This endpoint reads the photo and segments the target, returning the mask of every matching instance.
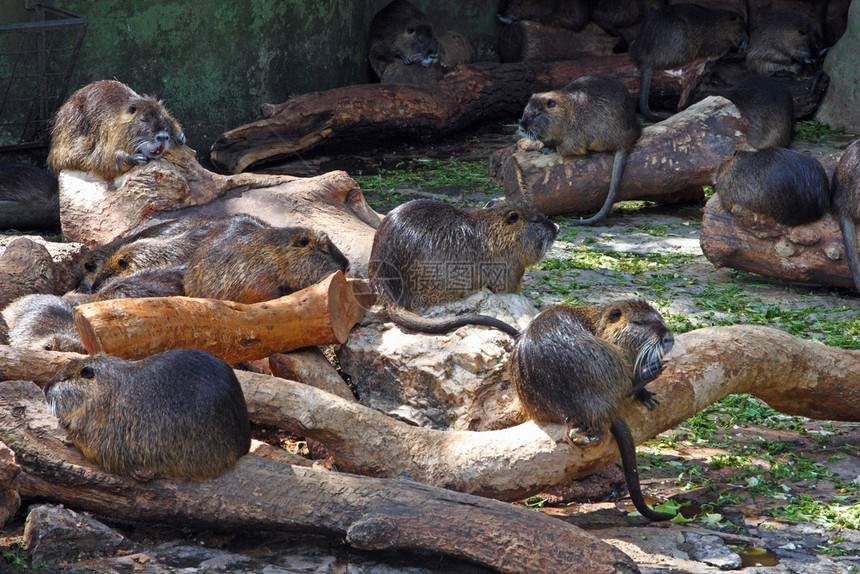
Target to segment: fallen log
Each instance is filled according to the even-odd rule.
[[[498,41],[498,51],[502,62],[511,62],[534,61],[548,62],[566,60],[574,60],[580,58],[611,55],[619,39],[610,35],[591,22],[582,30],[575,32],[567,29],[550,26],[531,21],[523,20],[507,25],[500,31]]]
[[[256,174],[251,173],[227,176],[209,172],[196,161],[193,150],[183,146],[169,152],[161,159],[133,169],[113,182],[107,182],[84,172],[64,170],[60,175],[60,198],[62,227],[66,241],[78,241],[91,247],[103,244],[150,220],[172,219],[189,215],[224,217],[240,213],[253,215],[274,226],[305,226],[326,231],[333,241],[350,260],[353,274],[364,275],[374,232],[380,220],[380,216],[368,207],[358,184],[344,172],[338,171],[310,178]]]
[[[323,443],[340,471],[384,477],[408,476],[417,482],[504,500],[519,500],[552,486],[589,475],[619,459],[617,449],[610,437],[587,449],[575,447],[565,440],[565,429],[559,425],[529,422],[507,429],[483,432],[434,430],[405,424],[371,409],[308,386],[253,373],[238,372],[252,420],[284,427]],[[800,339],[778,330],[759,326],[734,326],[701,329],[678,335],[665,372],[648,387],[657,393],[661,405],[650,411],[632,400],[622,412],[637,444],[677,425],[728,394],[750,393],[782,413],[826,420],[860,421],[860,352],[828,347],[816,342]],[[15,351],[43,355],[47,351]]]
[[[838,223],[828,214],[818,221],[793,227],[782,225],[769,217],[751,212],[740,206],[734,206],[731,213],[725,212],[716,193],[705,205],[700,235],[700,242],[704,255],[717,267],[726,267],[747,271],[790,281],[853,289],[854,285],[845,255],[843,239]]]
[[[634,200],[647,200],[665,203],[700,200],[704,197],[702,186],[710,184],[712,175],[721,163],[739,147],[746,145],[745,135],[748,125],[731,102],[721,97],[710,97],[660,123],[644,128],[641,137],[630,153],[620,182],[619,201]],[[502,185],[507,199],[527,202],[548,215],[556,215],[596,211],[603,205],[608,191],[614,153],[592,153],[586,156],[564,157],[557,153],[543,154],[539,152],[540,144],[522,139],[518,145],[492,154],[488,169],[495,182]]]
[[[274,353],[268,357],[268,364],[272,375],[280,378],[298,382],[312,386],[350,401],[356,401],[355,396],[336,370],[318,347],[310,347],[289,353]]]
[[[354,547],[367,550],[412,549],[458,557],[510,574],[607,573],[626,574],[639,571],[634,561],[620,551],[576,527],[525,508],[403,480],[377,479],[283,464],[255,456],[243,456],[233,470],[213,480],[201,481],[159,479],[143,483],[99,470],[63,441],[64,433],[46,409],[41,391],[29,381],[0,382],[0,434],[15,453],[21,470],[12,484],[22,496],[48,500],[131,523],[147,522],[181,524],[232,532],[237,529],[315,532],[341,538]]]
[[[279,105],[263,104],[264,119],[237,127],[222,134],[211,148],[211,162],[226,173],[239,173],[258,163],[309,151],[322,146],[356,144],[367,148],[367,141],[377,141],[381,138],[435,138],[452,133],[472,123],[498,117],[519,118],[532,93],[560,87],[583,75],[607,72],[620,79],[635,96],[639,90],[639,72],[625,54],[563,62],[498,64],[487,62],[458,67],[439,81],[429,85],[391,84],[366,84],[298,95]],[[698,61],[681,70],[656,74],[652,83],[652,99],[659,100],[668,97],[676,102],[684,90],[689,88],[703,67],[705,61]]]
[[[243,304],[227,301],[186,297],[159,297],[109,300],[79,305],[74,310],[74,321],[89,354],[104,353],[128,359],[138,359],[173,348],[194,348],[212,353],[232,364],[266,357],[276,352],[285,352],[304,347],[346,342],[349,332],[366,312],[353,295],[352,286],[340,272],[335,272],[315,285],[277,299],[254,304]]]

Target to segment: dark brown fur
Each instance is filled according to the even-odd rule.
[[[86,171],[109,181],[123,174],[133,167],[161,157],[175,143],[181,146],[186,140],[179,124],[158,101],[148,96],[141,96],[119,81],[103,80],[89,84],[75,92],[56,114],[51,134],[52,141],[47,164],[56,174],[65,169]]]
[[[829,182],[825,170],[815,158],[782,148],[771,148],[754,152],[737,151],[723,163],[717,171],[714,189],[724,209],[730,213],[735,203],[753,212],[766,215],[785,225],[800,225],[820,219],[830,209],[830,195]]]
[[[510,366],[510,377],[527,414],[534,420],[566,425],[572,442],[584,445],[597,443],[609,429],[617,441],[629,490],[637,510],[651,520],[665,520],[673,516],[653,511],[645,503],[639,483],[635,449],[629,428],[619,414],[622,406],[633,394],[649,408],[656,406],[653,393],[643,388],[663,370],[663,355],[671,349],[674,339],[661,317],[648,303],[640,299],[629,299],[598,306],[573,307],[561,305],[544,311],[535,318],[516,343]]]
[[[0,164],[0,229],[56,229],[60,227],[58,185],[57,177],[43,169],[30,165],[18,163]]]
[[[644,19],[646,12],[645,0],[589,0],[591,18],[599,27],[612,36],[619,38],[619,44],[614,48],[614,52],[619,53],[628,51],[628,44],[626,39],[618,29],[632,26]]]
[[[439,57],[437,43],[431,24],[425,15],[407,0],[393,0],[374,15],[370,25],[369,56],[370,65],[378,77],[382,78],[386,68],[391,62],[399,60],[406,64],[420,63],[423,67],[437,63]]]
[[[860,218],[860,139],[853,142],[842,154],[832,181],[832,212],[842,231],[845,253],[856,289],[860,294],[860,260],[858,256],[856,230],[857,223]]]
[[[625,163],[630,151],[641,134],[641,128],[637,120],[634,103],[627,89],[619,80],[607,75],[591,75],[579,78],[560,90],[535,94],[530,98],[519,124],[521,135],[544,143],[543,154],[555,151],[564,156],[580,156],[592,152],[615,152],[615,159],[606,202],[598,214],[591,218],[579,221],[580,224],[592,224],[602,220],[610,210],[618,195],[618,190]]]
[[[748,76],[730,88],[716,93],[732,101],[738,108],[742,116],[748,123],[747,142],[756,149],[764,149],[772,147],[788,147],[792,139],[794,120],[794,110],[793,99],[790,92],[783,83],[767,76]]]
[[[222,360],[200,350],[176,349],[154,355],[138,361],[130,361],[106,355],[99,355],[69,362],[45,388],[46,401],[77,448],[92,462],[106,471],[145,480],[157,477],[185,478],[202,480],[216,477],[231,469],[239,458],[248,452],[250,445],[250,430],[246,405],[240,385],[230,366]]]
[[[112,299],[152,297],[184,296],[183,281],[186,265],[180,265],[172,267],[142,270],[123,277],[118,278],[106,284],[94,294],[93,301],[100,301]]]
[[[760,74],[769,74],[777,72],[788,72],[797,75],[816,62],[822,49],[822,35],[818,24],[808,16],[788,11],[779,11],[765,16],[752,27],[746,59],[747,66],[754,72]]]
[[[184,280],[184,288],[187,296],[222,299],[243,303],[254,303],[274,299],[313,285],[335,271],[345,272],[349,266],[348,260],[324,233],[301,227],[255,229],[247,232],[224,233],[203,243],[190,259]]]
[[[692,4],[680,3],[667,6],[649,12],[630,48],[629,55],[641,72],[640,111],[650,122],[665,119],[652,113],[647,103],[652,74],[657,71],[676,68],[699,58],[721,56],[744,45],[747,37],[743,18],[735,12],[706,8]]]
[[[546,25],[578,31],[585,27],[589,20],[589,9],[587,0],[504,0],[497,14],[500,21],[506,24],[523,20],[534,21]]]
[[[46,350],[87,353],[73,320],[73,304],[56,295],[36,294],[18,298],[3,309],[2,315],[9,330],[8,337],[10,346],[27,349]]]

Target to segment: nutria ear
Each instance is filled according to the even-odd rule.
[[[294,241],[293,246],[296,247],[302,248],[303,247],[307,247],[310,241],[309,237],[305,235],[302,235]]]
[[[93,367],[85,366],[80,369],[79,375],[83,378],[88,379],[93,379],[94,377],[94,372],[92,368]]]
[[[621,318],[623,314],[622,310],[619,308],[615,308],[609,313],[608,317],[610,322],[616,322],[621,319]]]

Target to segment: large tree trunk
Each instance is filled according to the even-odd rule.
[[[339,470],[382,477],[407,475],[417,482],[505,500],[517,500],[573,479],[587,476],[617,460],[619,454],[611,437],[585,450],[567,442],[563,426],[530,422],[499,431],[441,431],[408,425],[368,408],[305,385],[252,373],[238,372],[252,420],[284,427],[324,443]],[[648,387],[657,392],[660,405],[651,411],[631,400],[623,412],[637,444],[673,427],[730,393],[751,393],[782,413],[832,420],[860,421],[860,352],[833,348],[791,336],[778,330],[754,325],[702,329],[679,335],[665,372]],[[54,356],[60,353],[18,350],[0,347],[0,379],[22,376],[19,370],[3,372],[6,362],[20,363],[14,356]]]
[[[705,206],[700,235],[700,242],[705,256],[717,267],[728,267],[792,281],[855,289],[845,254],[842,235],[837,222],[828,214],[818,221],[793,227],[783,225],[768,217],[751,212],[740,206],[734,206],[731,213],[726,212],[721,205],[718,195],[714,195]],[[835,157],[829,156],[822,159],[828,168]]]
[[[264,119],[226,131],[212,146],[211,161],[227,173],[238,173],[257,163],[312,150],[324,144],[361,144],[369,139],[392,138],[440,137],[476,122],[499,117],[518,118],[532,93],[560,87],[584,74],[610,73],[623,81],[635,98],[639,90],[639,72],[625,54],[563,62],[501,64],[485,63],[461,66],[438,82],[430,85],[390,84],[373,84],[350,86],[296,96],[279,105],[263,105]],[[656,101],[668,95],[677,101],[683,91],[693,85],[704,65],[704,60],[684,68],[684,73],[657,73],[652,83],[652,96]]]
[[[30,382],[18,381],[0,384],[0,434],[15,453],[22,470],[12,484],[22,496],[46,499],[127,522],[157,522],[226,530],[279,530],[322,533],[345,539],[352,547],[370,550],[411,549],[458,557],[511,574],[605,573],[628,574],[639,571],[634,562],[620,551],[565,522],[516,506],[402,480],[377,479],[283,464],[250,455],[240,459],[233,470],[215,479],[204,481],[158,479],[145,483],[103,472],[85,460],[79,452],[62,441],[64,435],[55,418],[47,413],[41,391]]]

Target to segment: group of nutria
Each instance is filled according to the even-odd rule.
[[[557,306],[542,311],[523,332],[493,317],[472,314],[433,320],[420,316],[421,309],[487,288],[496,293],[518,293],[525,270],[541,260],[556,238],[559,227],[529,205],[499,202],[485,209],[460,209],[439,201],[414,200],[389,211],[375,232],[368,269],[368,280],[387,317],[408,329],[437,334],[471,323],[501,330],[515,341],[508,374],[528,417],[566,426],[571,443],[590,446],[610,431],[617,441],[627,482],[636,510],[653,521],[672,518],[647,506],[640,488],[633,439],[620,411],[633,398],[649,409],[659,408],[655,394],[645,387],[662,373],[675,339],[658,312],[643,299],[629,298],[592,306]],[[2,311],[11,346],[86,353],[72,321],[74,305],[114,298],[186,295],[255,304],[298,291],[337,271],[348,272],[350,262],[322,230],[303,227],[277,228],[247,214],[224,218],[183,218],[147,224],[89,252],[83,262],[79,287],[65,296],[31,295],[15,301]],[[158,476],[203,479],[225,473],[250,448],[247,410],[236,375],[223,360],[198,350],[174,349],[136,362],[100,355],[72,360],[44,390],[49,407],[85,456],[104,469],[144,480]],[[687,4],[668,4],[646,12],[643,1],[570,2],[504,1],[498,15],[505,21],[534,18],[581,28],[590,18],[609,31],[641,21],[640,31],[630,44],[630,55],[641,71],[640,114],[652,120],[647,91],[652,73],[696,59],[746,48],[751,69],[760,74],[795,70],[819,57],[821,33],[810,19],[782,14],[767,16],[748,32],[744,15]],[[793,118],[792,99],[782,84],[765,75],[754,75],[723,91],[749,123],[748,141],[756,151],[737,151],[715,173],[715,190],[728,210],[735,202],[791,225],[813,220],[832,209],[841,221],[855,281],[860,291],[854,225],[860,214],[857,141],[845,153],[831,185],[818,162],[789,150]],[[54,170],[81,170],[110,181],[186,142],[181,128],[162,103],[112,79],[90,83],[73,94],[56,115],[48,164]],[[542,152],[573,156],[612,151],[616,157],[606,201],[597,215],[580,223],[593,224],[609,215],[626,162],[641,133],[634,100],[620,80],[608,75],[584,76],[559,89],[530,96],[519,123],[521,135],[542,142]],[[379,75],[392,60],[430,65],[439,55],[427,17],[406,0],[395,0],[381,10],[371,25],[370,62]],[[776,45],[796,49],[786,63],[775,57]],[[454,266],[468,269],[468,273],[447,273]]]

